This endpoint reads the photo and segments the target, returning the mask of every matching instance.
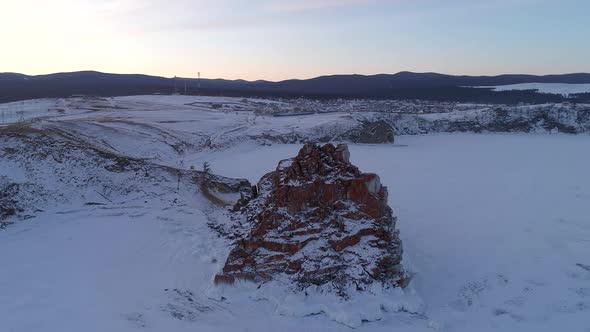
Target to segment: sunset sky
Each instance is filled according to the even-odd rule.
[[[209,78],[281,80],[291,78],[306,78],[329,74],[362,74],[393,73],[405,70],[423,72],[432,71],[453,74],[482,74],[523,73],[544,74],[578,72],[590,72],[590,0],[302,0],[282,1],[260,0],[90,0],[16,1],[0,0],[0,29],[1,33],[0,72],[16,72],[28,74],[41,74],[66,71],[91,70],[119,73],[141,73],[154,75],[196,77],[198,72]]]

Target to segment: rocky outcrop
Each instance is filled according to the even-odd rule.
[[[447,113],[419,114],[391,114],[383,113],[375,116],[389,123],[395,128],[395,132],[399,135],[409,135],[452,132],[489,133],[548,133],[555,132],[573,134],[590,133],[590,108],[586,109],[579,107],[558,105],[537,105],[537,106],[502,107],[475,109],[476,110]]]
[[[375,144],[394,143],[395,137],[395,132],[391,125],[385,121],[381,120],[372,121],[364,120],[359,125],[344,133],[333,137],[328,137],[320,141],[328,142],[331,141],[344,141],[363,144]]]
[[[0,202],[0,222],[1,222],[11,216],[15,215],[17,211],[16,208],[11,205],[8,204],[8,202]]]
[[[306,144],[295,158],[281,161],[275,171],[264,176],[257,185],[258,196],[247,203],[237,207],[244,219],[251,224],[250,230],[236,242],[221,272],[215,278],[216,283],[232,283],[238,280],[261,282],[277,279],[288,279],[289,283],[301,288],[313,285],[329,285],[342,292],[353,284],[359,291],[375,281],[391,287],[404,286],[407,282],[407,277],[401,265],[402,248],[391,210],[387,204],[387,188],[381,185],[379,177],[374,174],[363,173],[349,161],[348,146],[327,144],[322,147],[312,144]]]
[[[19,188],[18,184],[8,182],[5,176],[0,176],[0,230],[7,223],[7,219],[17,214],[20,210],[17,203],[13,198],[18,194]]]

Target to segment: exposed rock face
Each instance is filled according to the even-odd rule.
[[[410,135],[449,132],[472,132],[525,133],[556,132],[573,134],[590,133],[590,109],[575,108],[571,106],[557,105],[539,106],[523,106],[515,107],[503,106],[487,109],[480,109],[448,113],[420,114],[409,114],[381,113],[377,116],[394,126],[397,135]]]
[[[13,199],[18,193],[20,186],[14,183],[10,183],[6,180],[4,176],[0,176],[0,230],[8,223],[5,220],[12,216],[16,215],[19,210],[17,202]]]
[[[6,205],[2,202],[0,202],[0,223],[2,223],[2,221],[11,216],[16,214],[16,210],[14,207]]]
[[[373,122],[365,123],[363,127],[360,131],[356,137],[353,137],[353,142],[358,143],[372,144],[389,143],[393,143],[395,134],[393,128],[385,121],[380,120]]]
[[[216,283],[232,283],[239,279],[257,282],[287,278],[300,289],[312,285],[331,285],[340,292],[353,284],[361,290],[375,281],[391,287],[404,286],[408,279],[401,265],[402,248],[391,209],[387,206],[387,189],[382,186],[378,175],[362,173],[350,163],[348,146],[327,144],[322,147],[312,144],[306,144],[295,158],[281,161],[276,170],[264,176],[258,184],[258,196],[241,208],[241,212],[251,223],[251,229],[239,240],[231,251],[222,272],[215,277]]]

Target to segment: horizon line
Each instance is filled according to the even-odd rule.
[[[513,76],[533,76],[538,77],[557,76],[580,75],[590,75],[590,72],[575,72],[563,73],[541,74],[519,73],[506,73],[489,75],[483,74],[478,75],[460,74],[452,74],[429,71],[424,72],[404,70],[394,73],[388,73],[364,74],[353,73],[327,74],[303,78],[291,78],[279,80],[255,79],[243,79],[239,78],[235,79],[218,77],[214,78],[200,77],[200,79],[209,80],[241,81],[250,82],[262,82],[278,83],[288,81],[303,81],[326,77],[347,76],[376,77],[374,76],[392,76],[406,73],[413,74],[422,74],[420,75],[430,74],[455,77],[490,77]],[[47,76],[63,74],[92,73],[111,75],[122,75],[144,76],[168,79],[175,79],[173,78],[184,79],[197,80],[197,77],[169,76],[164,76],[155,74],[135,73],[122,73],[93,70],[61,71],[42,74],[27,74],[15,72],[0,72],[0,75],[12,74],[13,75],[20,75],[28,77],[32,77]]]

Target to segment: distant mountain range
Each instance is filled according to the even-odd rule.
[[[237,96],[310,97],[319,98],[373,98],[414,99],[502,103],[535,102],[555,102],[563,100],[563,96],[536,93],[529,91],[506,91],[498,92],[480,88],[467,88],[471,86],[489,86],[525,83],[590,83],[590,73],[539,76],[531,75],[458,76],[430,73],[401,72],[396,74],[362,75],[334,75],[302,80],[287,80],[279,82],[211,79],[174,78],[129,74],[112,74],[89,71],[32,76],[14,73],[0,73],[0,102],[49,97],[67,97],[73,95],[113,96],[160,93],[180,93]],[[576,101],[590,101],[590,95],[573,96]]]

